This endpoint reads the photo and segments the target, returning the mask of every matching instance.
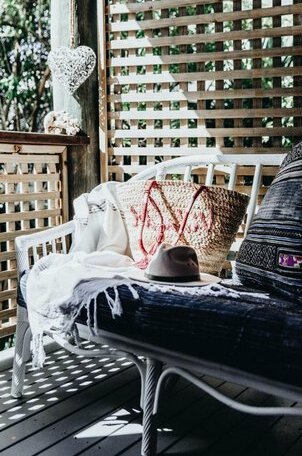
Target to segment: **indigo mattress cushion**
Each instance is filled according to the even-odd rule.
[[[302,309],[296,303],[271,297],[264,299],[259,295],[243,293],[240,300],[224,296],[185,296],[176,292],[164,293],[148,290],[138,285],[134,285],[139,295],[139,299],[135,299],[126,285],[118,288],[123,311],[121,316],[113,318],[104,292],[97,297],[97,324],[98,328],[145,342],[210,361],[220,363],[271,379],[302,387]],[[77,321],[87,325],[87,310],[83,308]],[[26,305],[20,293],[18,304],[26,307]],[[90,321],[95,317],[91,311]],[[113,295],[113,290],[108,289],[108,293]],[[240,291],[246,290],[240,286]]]
[[[139,300],[134,299],[131,293],[125,285],[118,288],[123,310],[122,316],[113,319],[104,294],[99,294],[97,315],[99,328],[152,344],[237,368],[272,379],[302,387],[302,309],[296,304],[273,298],[263,299],[247,294],[240,300],[223,297],[203,296],[186,296],[176,293],[163,293],[156,291],[150,291],[138,286]],[[82,323],[86,322],[86,310],[79,316]]]

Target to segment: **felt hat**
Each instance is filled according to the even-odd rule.
[[[183,286],[201,286],[214,283],[219,283],[221,279],[213,275],[199,272],[199,266],[196,251],[192,247],[185,245],[172,246],[163,242],[159,247],[154,255],[145,271],[139,270],[135,278],[136,280],[154,282],[164,284]]]

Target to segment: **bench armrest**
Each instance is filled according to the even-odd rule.
[[[76,226],[75,221],[71,221],[64,224],[35,233],[27,235],[20,236],[15,239],[17,270],[19,276],[26,270],[30,269],[29,254],[30,249],[32,249],[33,257],[33,263],[35,263],[39,258],[47,255],[50,251],[55,253],[57,250],[57,246],[56,241],[60,239],[62,244],[61,253],[67,253],[67,248],[66,237],[74,234]],[[38,255],[38,247],[42,250],[42,255]]]

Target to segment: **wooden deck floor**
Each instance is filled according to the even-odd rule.
[[[0,453],[4,456],[31,456],[36,455],[55,456],[92,455],[115,456],[140,456],[141,422],[142,415],[139,406],[139,378],[136,368],[124,358],[113,361],[108,358],[97,360],[91,360],[71,355],[58,348],[48,355],[46,371],[29,371],[26,380],[25,397],[20,400],[13,399],[9,396],[11,369],[0,367]],[[264,417],[254,417],[231,410],[198,390],[184,381],[179,381],[171,394],[161,401],[159,420],[159,431],[158,454],[173,456],[302,456],[302,418]],[[290,405],[290,401],[280,401],[273,398],[233,384],[222,382],[212,378],[206,378],[211,385],[237,399],[252,404],[270,405],[280,403]]]

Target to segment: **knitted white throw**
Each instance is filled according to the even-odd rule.
[[[29,272],[26,289],[26,298],[30,325],[33,336],[33,367],[43,367],[45,356],[42,339],[45,331],[56,331],[66,335],[75,331],[74,321],[84,305],[87,307],[88,323],[90,330],[96,332],[97,327],[92,328],[90,320],[91,311],[90,304],[96,302],[96,296],[104,291],[113,316],[122,315],[122,309],[118,293],[118,286],[127,285],[135,298],[139,298],[133,285],[136,281],[128,277],[135,277],[137,270],[133,261],[128,254],[128,238],[125,226],[122,219],[116,194],[117,183],[110,182],[96,187],[90,194],[79,197],[74,203],[77,227],[75,239],[69,254],[51,254],[40,259]],[[185,294],[222,296],[227,295],[236,299],[240,298],[241,293],[226,288],[218,284],[201,287],[176,287],[168,285],[158,285],[139,282],[140,286],[163,292],[174,291]],[[77,285],[87,281],[86,287],[81,287],[81,293],[77,292]],[[115,298],[110,297],[107,292],[107,288],[113,288]],[[93,318],[95,326],[97,318]],[[93,313],[96,315],[96,305]]]

